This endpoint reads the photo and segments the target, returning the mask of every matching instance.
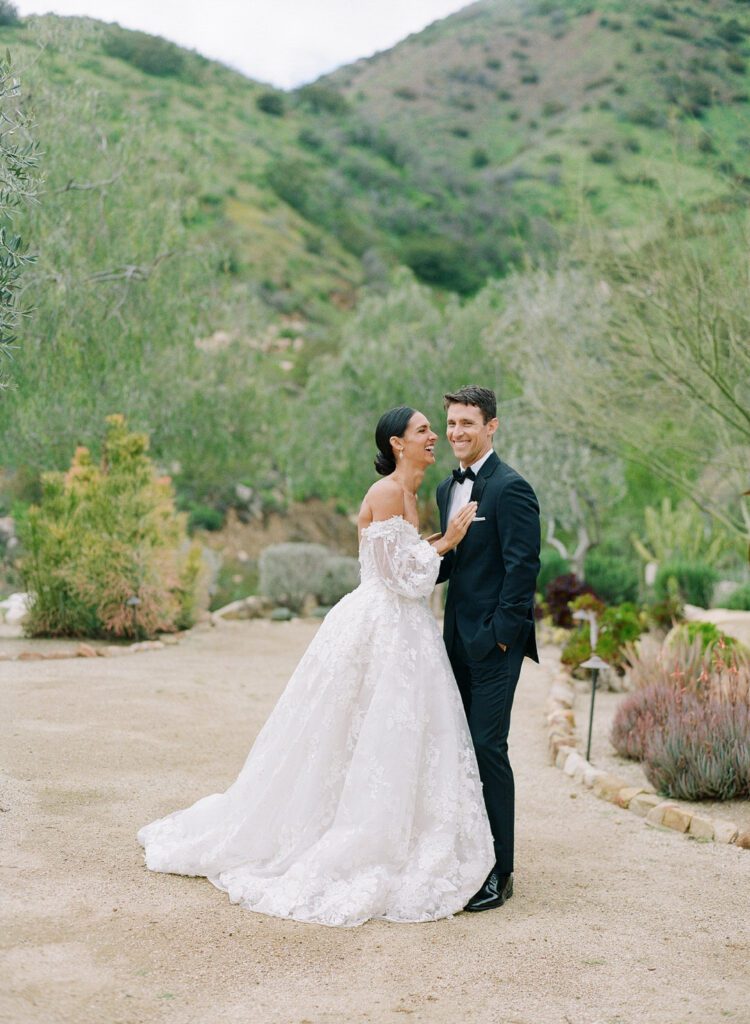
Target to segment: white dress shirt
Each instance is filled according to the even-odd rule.
[[[450,501],[448,519],[449,523],[459,510],[465,506],[470,500],[474,481],[468,478],[461,483],[454,481],[450,495]],[[488,452],[470,466],[474,473],[477,474],[482,466],[493,452],[492,447]],[[467,468],[462,466],[462,469]]]

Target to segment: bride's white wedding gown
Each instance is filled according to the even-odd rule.
[[[408,521],[396,516],[363,529],[360,550],[362,584],[330,610],[257,738],[238,777],[225,793],[213,795],[142,828],[138,834],[150,870],[206,877],[238,904],[265,914],[327,925],[354,926],[374,917],[399,922],[428,921],[456,914],[480,887],[495,861],[475,756],[463,708],[436,622],[427,605],[441,558]]]

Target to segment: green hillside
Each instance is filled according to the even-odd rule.
[[[650,220],[660,189],[700,204],[729,194],[750,175],[750,81],[747,56],[750,13],[747,3],[721,0],[693,5],[621,0],[566,0],[482,0],[384,52],[338,71],[326,81],[347,96],[357,121],[386,136],[399,155],[401,188],[381,190],[374,199],[375,219],[386,233],[414,235],[417,225],[426,237],[451,239],[477,270],[502,270],[518,251],[552,246],[579,217],[582,203],[600,225],[617,232],[640,231]],[[367,145],[356,150],[362,162]],[[409,262],[409,239],[402,250]]]
[[[11,369],[16,389],[0,393],[0,427],[9,499],[34,495],[39,471],[66,465],[76,444],[96,444],[106,415],[119,410],[150,437],[157,462],[174,477],[183,506],[225,508],[251,489],[254,501],[281,504],[291,495],[339,494],[348,507],[370,472],[349,473],[348,459],[360,458],[374,414],[383,402],[407,400],[430,380],[429,414],[439,418],[439,390],[470,374],[497,376],[499,394],[513,401],[525,391],[517,369],[505,374],[495,324],[510,299],[493,281],[527,265],[552,264],[582,233],[614,253],[630,242],[659,258],[664,216],[676,206],[704,218],[694,235],[746,204],[750,144],[749,3],[724,0],[686,5],[482,0],[393,48],[292,93],[282,93],[157,38],[87,19],[40,17],[0,31],[21,81],[21,103],[35,115],[46,183],[38,205],[19,223],[40,260],[24,272],[24,303],[34,308]],[[421,291],[396,268],[405,263],[434,292]]]

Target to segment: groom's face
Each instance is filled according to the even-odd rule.
[[[455,403],[449,406],[447,412],[447,438],[458,461],[464,466],[468,466],[483,456],[492,447],[492,439],[498,425],[498,419],[494,418],[485,423],[481,410],[475,406]]]

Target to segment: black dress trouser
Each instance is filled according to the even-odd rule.
[[[477,759],[486,808],[493,837],[498,872],[509,873],[513,872],[514,836],[514,778],[508,755],[508,738],[513,699],[524,656],[522,642],[504,652],[497,646],[482,660],[471,659],[457,633],[449,656],[463,702]]]

